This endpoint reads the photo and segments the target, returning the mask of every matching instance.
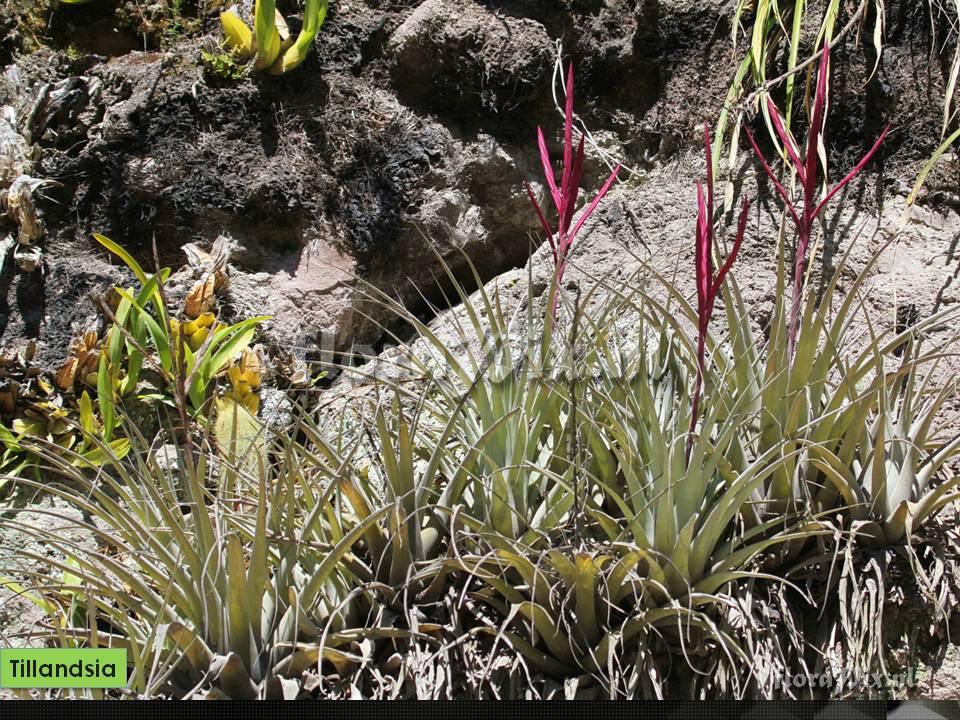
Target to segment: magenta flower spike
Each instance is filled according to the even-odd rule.
[[[705,367],[706,339],[716,300],[725,277],[735,261],[745,235],[750,203],[748,198],[743,198],[735,239],[729,254],[714,277],[713,266],[714,234],[714,200],[710,127],[705,125],[704,135],[707,170],[706,194],[702,183],[697,183],[698,214],[696,227],[695,260],[697,299],[698,336],[697,341],[697,372],[692,400],[690,428],[687,443],[687,461],[689,459],[698,417]]]
[[[787,190],[777,178],[758,146],[751,132],[747,129],[746,134],[758,160],[784,202],[797,230],[796,256],[794,262],[794,278],[788,339],[788,349],[791,357],[795,346],[803,294],[803,280],[806,270],[808,249],[815,223],[827,204],[838,192],[858,175],[878,150],[890,129],[888,124],[870,149],[848,174],[827,192],[819,203],[818,148],[825,129],[829,71],[830,46],[825,42],[820,62],[812,115],[804,155],[801,157],[798,143],[785,125],[783,118],[772,99],[768,98],[767,105],[775,130],[786,150],[788,160],[796,173],[802,189],[802,205],[798,208]]]
[[[617,165],[603,185],[597,195],[581,214],[574,224],[573,220],[580,189],[584,156],[584,139],[582,135],[575,152],[573,145],[573,123],[574,77],[572,63],[568,69],[565,93],[565,116],[563,153],[560,183],[558,187],[543,130],[538,127],[537,134],[539,152],[544,175],[557,216],[557,229],[552,229],[530,186],[526,183],[527,192],[550,245],[554,264],[555,281],[550,300],[550,315],[555,319],[557,308],[557,293],[564,276],[568,254],[576,236],[584,223],[591,215],[617,178],[621,165]]]

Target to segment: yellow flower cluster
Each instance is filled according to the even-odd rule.
[[[262,369],[257,352],[245,347],[238,364],[230,367],[227,372],[227,376],[232,388],[229,394],[236,400],[249,410],[252,414],[256,415],[259,408],[259,396],[257,392],[261,384],[262,376]]]
[[[203,312],[196,319],[185,322],[181,322],[175,319],[169,320],[175,349],[178,345],[180,332],[184,334],[184,341],[189,348],[195,352],[199,350],[211,332],[215,331],[217,323],[215,315],[211,312]]]

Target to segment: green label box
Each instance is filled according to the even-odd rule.
[[[0,650],[0,688],[117,688],[126,686],[127,667],[126,649],[5,649]]]

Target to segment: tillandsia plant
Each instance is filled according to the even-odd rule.
[[[326,17],[329,0],[306,0],[302,28],[295,41],[290,37],[282,17],[277,14],[274,0],[257,0],[255,6],[254,31],[250,30],[233,9],[221,13],[220,17],[228,47],[235,52],[240,59],[245,62],[255,57],[255,69],[266,70],[273,74],[283,74],[295,68],[305,60],[307,52],[317,35]]]
[[[692,665],[690,676],[710,676],[725,661],[743,668],[751,666],[751,657],[710,614],[711,597],[700,595],[691,602],[655,607],[651,599],[660,584],[649,570],[650,554],[627,543],[613,543],[603,548],[603,553],[565,547],[528,555],[514,548],[497,550],[480,556],[460,556],[458,564],[487,586],[472,594],[506,618],[500,628],[482,628],[492,634],[502,635],[531,668],[555,679],[571,681],[578,698],[602,697],[617,698],[662,697],[662,685],[669,674],[676,680],[683,670],[671,666],[671,650],[677,646],[693,650],[685,659]],[[744,672],[731,683],[733,692],[742,692],[741,681],[749,676]]]
[[[733,178],[739,166],[739,142],[745,114],[741,108],[754,104],[755,99],[764,95],[772,86],[784,86],[784,110],[789,128],[796,97],[803,93],[805,84],[798,81],[798,72],[810,62],[800,56],[801,45],[807,43],[808,18],[815,13],[819,18],[812,54],[818,54],[826,42],[835,42],[858,27],[862,30],[869,15],[874,19],[872,36],[873,48],[878,62],[883,54],[884,9],[883,0],[861,0],[857,9],[852,11],[846,25],[838,29],[837,24],[845,4],[839,0],[828,0],[823,3],[812,3],[807,0],[737,0],[731,30],[731,38],[735,51],[742,29],[747,40],[747,51],[733,77],[717,122],[714,147],[715,171],[720,170],[719,162],[725,148],[729,148],[724,170],[727,181],[724,196],[725,212],[733,208],[734,188]],[[766,104],[760,107],[770,139],[777,145],[777,138]],[[785,57],[784,73],[774,78],[768,78],[768,65],[780,68]],[[742,21],[750,17],[752,22],[744,28]]]
[[[393,388],[386,380],[362,374],[363,379],[381,386],[385,395],[399,394],[415,411],[404,417],[397,406],[377,422],[376,435],[381,455],[400,458],[374,465],[368,472],[381,488],[391,487],[392,494],[410,504],[410,476],[414,474],[411,458],[430,459],[425,468],[416,472],[417,504],[406,509],[411,518],[415,506],[421,518],[429,518],[427,525],[447,533],[446,513],[422,511],[423,502],[435,502],[442,508],[462,507],[462,513],[497,535],[528,544],[552,530],[573,505],[570,477],[572,466],[565,456],[569,445],[570,426],[562,420],[569,406],[567,386],[558,379],[565,362],[565,344],[545,342],[543,328],[551,318],[536,318],[532,294],[521,317],[508,316],[499,291],[488,292],[473,264],[466,260],[479,289],[471,296],[442,257],[437,257],[457,295],[446,304],[461,306],[449,319],[454,341],[452,351],[449,333],[440,333],[378,290],[371,290],[377,299],[410,324],[418,334],[418,351],[409,355],[409,371],[427,381],[426,390],[401,384]],[[415,441],[428,448],[435,443],[429,453],[403,449]],[[520,332],[517,321],[530,331]]]
[[[794,358],[787,357],[789,306],[787,270],[782,251],[778,253],[774,306],[766,344],[751,327],[749,310],[732,273],[722,288],[726,318],[728,352],[713,353],[713,403],[730,404],[743,397],[749,403],[750,431],[737,434],[726,453],[727,458],[757,457],[775,451],[778,465],[742,512],[747,526],[804,510],[815,515],[845,513],[854,521],[870,521],[861,533],[883,542],[897,543],[944,505],[958,486],[950,466],[960,451],[960,444],[937,417],[948,397],[955,397],[955,380],[938,385],[946,358],[955,356],[956,332],[937,339],[937,333],[954,322],[960,309],[952,307],[923,319],[909,328],[877,332],[865,298],[866,286],[882,255],[878,252],[859,273],[850,270],[851,246],[842,257],[817,303],[807,302],[800,316]],[[678,303],[682,298],[665,277],[659,281]],[[708,348],[718,348],[721,339],[707,335]],[[686,312],[695,321],[693,309]]]
[[[696,231],[695,262],[696,271],[698,331],[697,344],[697,368],[691,408],[690,435],[687,442],[687,460],[693,445],[693,436],[696,426],[703,383],[707,333],[714,309],[716,298],[720,291],[724,279],[735,261],[745,234],[750,202],[744,197],[733,246],[715,277],[713,265],[714,239],[714,188],[710,131],[709,125],[705,125],[704,134],[707,175],[707,189],[705,194],[702,183],[697,182],[698,213]]]
[[[23,548],[17,553],[42,565],[24,591],[50,617],[44,639],[53,647],[126,647],[129,669],[126,691],[142,697],[270,698],[289,699],[301,693],[304,671],[327,664],[343,674],[349,666],[365,661],[356,641],[376,636],[376,611],[357,588],[372,579],[369,569],[352,554],[367,529],[388,513],[386,506],[353,523],[336,509],[336,484],[322,482],[317,455],[288,436],[277,439],[276,461],[255,463],[236,477],[236,493],[224,492],[219,465],[208,453],[167,445],[165,462],[132,427],[125,428],[136,448],[125,460],[102,443],[103,467],[96,476],[77,470],[75,453],[43,452],[42,463],[69,479],[69,483],[46,488],[63,503],[85,514],[76,526],[96,542],[79,543],[20,514],[0,519],[0,530],[16,529],[58,553],[55,557]],[[24,514],[55,515],[55,511],[29,507]],[[80,592],[81,613],[72,613]],[[23,481],[33,488],[44,487],[44,483]]]
[[[877,151],[890,129],[888,125],[865,155],[843,179],[832,187],[820,199],[819,164],[819,152],[825,131],[829,73],[830,45],[825,43],[821,57],[811,119],[807,137],[805,153],[801,158],[799,146],[772,99],[768,98],[767,107],[776,132],[783,144],[788,158],[802,188],[802,202],[799,208],[785,187],[778,179],[764,156],[751,132],[747,130],[747,136],[759,161],[785,203],[785,207],[795,223],[797,236],[794,264],[793,287],[788,336],[788,350],[791,357],[795,348],[802,301],[809,246],[815,223],[828,203],[837,193],[860,173]]]
[[[584,139],[582,135],[575,153],[573,146],[573,123],[574,73],[572,63],[568,69],[565,91],[565,118],[561,180],[558,186],[543,131],[538,126],[538,144],[544,175],[558,217],[556,232],[552,229],[530,186],[526,185],[528,194],[550,244],[555,270],[549,303],[551,318],[556,316],[559,287],[562,282],[570,249],[580,229],[612,186],[618,175],[621,165],[615,167],[594,199],[573,224],[573,218],[580,189],[584,156]]]

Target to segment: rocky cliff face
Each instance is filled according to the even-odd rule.
[[[540,177],[533,133],[539,123],[555,143],[560,123],[551,89],[557,47],[578,68],[578,115],[593,135],[586,188],[606,170],[598,150],[624,161],[631,170],[580,240],[583,258],[602,256],[612,268],[624,261],[619,243],[644,241],[653,257],[686,252],[692,219],[689,185],[699,172],[695,149],[701,122],[717,117],[735,64],[730,42],[731,3],[672,0],[399,1],[336,0],[307,63],[287,77],[224,77],[202,59],[219,36],[216,2],[157,3],[140,10],[107,0],[78,7],[43,5],[27,14],[8,1],[1,101],[10,107],[0,139],[4,158],[20,158],[17,173],[49,181],[35,199],[45,230],[40,268],[5,272],[1,288],[9,296],[3,344],[39,335],[39,360],[54,366],[64,355],[71,336],[96,315],[92,298],[125,277],[89,238],[94,231],[113,237],[152,267],[154,247],[161,266],[183,265],[182,245],[227,237],[233,249],[228,314],[271,313],[268,340],[304,355],[323,338],[339,347],[378,341],[387,314],[371,297],[371,287],[417,306],[443,302],[441,259],[466,278],[465,252],[484,281],[523,264],[541,239],[523,185]],[[870,43],[848,41],[837,52],[830,140],[838,171],[890,120],[895,130],[884,148],[880,173],[847,195],[853,209],[875,216],[904,192],[939,140],[949,27],[925,3],[887,2],[885,51],[878,60]],[[957,207],[957,162],[948,157],[932,174],[925,202]],[[917,232],[921,254],[938,255],[942,231]],[[746,154],[738,172],[753,174]]]

